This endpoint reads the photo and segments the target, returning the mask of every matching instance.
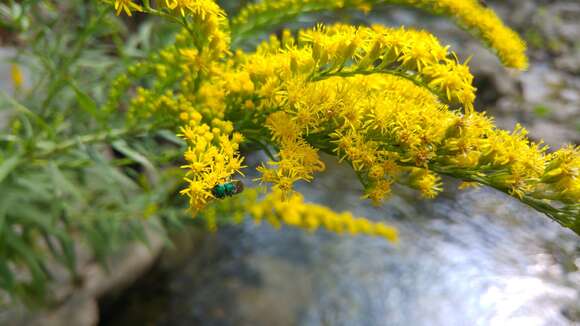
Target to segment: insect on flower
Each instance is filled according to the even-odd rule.
[[[480,5],[482,5],[482,6],[487,8],[488,6],[487,2],[485,1],[487,0],[479,0]]]
[[[224,199],[226,197],[232,196],[240,193],[244,190],[244,186],[242,181],[236,180],[231,180],[233,181],[222,183],[216,184],[211,191],[213,196],[220,199]]]

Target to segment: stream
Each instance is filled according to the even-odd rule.
[[[101,317],[102,325],[490,325],[573,325],[580,322],[580,238],[513,199],[491,189],[481,188],[458,192],[452,180],[447,180],[447,190],[436,200],[418,199],[415,192],[400,187],[386,206],[376,208],[359,200],[360,189],[353,174],[345,166],[331,166],[312,183],[299,188],[308,201],[325,204],[338,211],[346,210],[395,225],[400,230],[400,242],[395,245],[374,238],[338,236],[322,231],[311,234],[289,229],[277,231],[267,225],[255,225],[252,221],[237,227],[228,227],[195,242],[193,251],[174,268],[158,267],[105,309]]]

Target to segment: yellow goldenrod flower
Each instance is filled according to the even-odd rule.
[[[114,7],[116,11],[116,16],[120,15],[120,13],[124,11],[128,16],[132,16],[132,11],[141,11],[143,10],[141,6],[135,3],[131,0],[115,0],[114,5]]]
[[[256,221],[266,220],[276,228],[284,224],[311,230],[322,227],[335,232],[363,233],[393,237],[393,230],[346,213],[337,214],[315,205],[306,204],[292,188],[297,181],[310,181],[325,168],[318,152],[330,154],[352,167],[365,189],[364,196],[377,205],[388,198],[394,183],[416,188],[423,197],[434,198],[443,188],[441,175],[453,176],[465,182],[462,187],[483,184],[499,189],[544,212],[567,227],[578,228],[580,192],[579,147],[569,146],[550,154],[543,144],[530,141],[524,128],[517,124],[512,132],[498,129],[491,118],[474,110],[475,90],[467,61],[462,63],[457,56],[427,31],[379,26],[359,27],[342,24],[305,29],[294,35],[287,29],[259,45],[254,52],[230,51],[228,22],[223,11],[211,0],[166,0],[157,3],[164,14],[177,15],[187,28],[177,35],[175,43],[128,72],[137,79],[150,74],[157,79],[148,87],[136,87],[128,107],[130,122],[136,124],[147,119],[181,125],[180,135],[188,145],[184,155],[187,187],[181,192],[188,197],[194,213],[211,205],[213,198],[212,189],[216,184],[227,182],[243,168],[239,148],[243,140],[264,149],[272,158],[257,168],[261,174],[260,181],[271,185],[272,192],[260,203],[246,207]],[[454,17],[460,24],[488,42],[507,66],[524,69],[527,64],[524,43],[490,11],[474,0],[405,0],[381,1],[351,0],[267,1],[247,6],[233,22],[238,36],[271,19],[297,14],[306,8],[315,10],[344,7],[368,8],[369,4],[386,3],[405,4]],[[117,79],[125,91],[130,86],[126,77]],[[213,229],[218,223],[210,213],[208,222]],[[122,99],[123,92],[115,89],[112,97]]]
[[[23,82],[23,75],[19,65],[14,63],[12,64],[11,65],[11,75],[12,83],[14,87],[15,90],[18,90],[22,88]]]
[[[410,182],[418,189],[419,189],[422,195],[427,198],[435,198],[442,189],[441,177],[427,170],[419,169],[413,169],[413,172],[411,174],[412,181]]]
[[[438,43],[434,37],[427,32],[374,26],[372,28],[362,27],[358,28],[339,24],[328,27],[320,27],[299,32],[299,45],[272,52],[273,45],[260,47],[257,53],[243,58],[245,69],[253,81],[269,81],[262,84],[260,95],[268,98],[275,104],[277,98],[271,95],[280,95],[280,84],[323,79],[335,76],[348,76],[358,74],[387,73],[402,76],[429,89],[444,102],[463,106],[467,112],[472,112],[476,89],[472,86],[473,78],[466,65],[457,63],[456,55]],[[349,124],[353,117],[344,122]]]
[[[237,35],[246,35],[265,26],[271,25],[290,20],[303,13],[314,12],[343,8],[357,8],[367,13],[373,5],[384,4],[399,4],[419,8],[431,13],[450,17],[456,21],[458,25],[480,38],[492,48],[506,66],[522,70],[526,69],[528,65],[525,43],[514,31],[505,26],[501,20],[492,10],[481,5],[480,0],[312,0],[308,1],[296,0],[264,0],[254,4],[250,4],[243,8],[233,20],[233,28]]]
[[[374,205],[379,205],[386,199],[388,199],[391,194],[391,187],[392,181],[384,180],[382,178],[377,178],[377,181],[368,188],[364,197],[370,199]]]
[[[187,164],[183,166],[187,171],[185,180],[188,182],[188,187],[180,192],[188,197],[194,214],[205,207],[209,201],[214,198],[211,191],[217,184],[229,181],[233,174],[240,173],[242,166],[242,159],[238,152],[239,142],[243,139],[239,136],[231,136],[233,129],[230,122],[214,119],[212,124],[215,126],[212,130],[208,124],[199,124],[193,121],[188,125],[182,127],[180,135],[188,144],[188,148],[184,155]]]
[[[479,36],[494,50],[506,66],[522,70],[528,69],[528,60],[526,54],[526,44],[514,31],[506,27],[495,13],[490,9],[481,5],[480,0],[423,0],[419,1],[407,0],[405,1],[400,1],[414,5],[413,1],[419,7],[445,15],[449,15],[457,21],[459,25]]]
[[[223,16],[225,15],[223,11],[214,1],[210,0],[165,0],[160,3],[169,9],[177,11],[180,15],[184,16],[189,15],[195,15],[199,17],[204,20],[210,17]]]
[[[319,205],[314,204],[304,203],[302,196],[300,194],[294,193],[288,196],[281,191],[275,189],[261,201],[249,201],[247,205],[247,210],[257,223],[260,223],[263,219],[276,228],[286,225],[292,227],[305,229],[313,232],[319,228],[323,228],[328,231],[340,234],[346,233],[352,235],[360,234],[381,237],[393,242],[398,241],[398,235],[396,229],[386,224],[374,222],[364,218],[354,216],[348,212],[338,214],[327,208]]]

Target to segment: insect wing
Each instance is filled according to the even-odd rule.
[[[244,185],[242,181],[238,180],[232,180],[232,184],[236,187],[235,188],[234,194],[238,194],[244,191]]]

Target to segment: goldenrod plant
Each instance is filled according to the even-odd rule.
[[[48,73],[27,90],[21,72],[15,72],[16,98],[3,94],[4,103],[11,108],[11,119],[1,139],[0,175],[2,232],[0,240],[0,286],[17,297],[33,298],[51,276],[43,253],[48,251],[75,275],[76,259],[73,235],[85,238],[98,257],[103,259],[126,239],[144,238],[145,224],[161,230],[190,221],[214,230],[222,223],[238,223],[246,219],[313,231],[322,228],[332,232],[371,235],[397,242],[397,230],[390,225],[306,202],[294,188],[295,183],[311,181],[326,169],[321,153],[352,167],[364,189],[360,199],[379,205],[389,198],[394,183],[414,188],[421,197],[434,198],[444,189],[442,175],[462,180],[461,188],[484,185],[506,193],[580,234],[580,148],[571,144],[551,152],[546,145],[529,140],[525,128],[517,124],[511,132],[496,128],[492,118],[474,106],[477,93],[467,59],[462,59],[429,32],[408,27],[354,26],[346,22],[305,26],[295,31],[283,28],[302,15],[334,10],[369,11],[381,5],[403,5],[448,17],[486,44],[507,68],[526,70],[525,43],[495,15],[493,11],[478,0],[270,0],[249,4],[230,16],[213,0],[102,0],[75,12],[75,1],[64,8],[50,1],[24,1],[19,12],[30,13],[12,19],[23,40],[41,39],[43,43],[21,53],[14,63],[13,72],[19,63]],[[241,187],[245,166],[244,157],[255,150],[270,158],[256,168],[260,178]],[[49,21],[62,30],[81,29],[78,39],[50,35],[39,25]],[[84,25],[68,27],[64,9],[74,17],[90,17]],[[21,19],[36,19],[37,29],[25,30]],[[14,275],[23,267],[29,273],[22,280]],[[92,65],[95,55],[106,58],[100,66]],[[148,16],[155,17],[136,27],[127,27]],[[187,201],[189,218],[183,217]]]

